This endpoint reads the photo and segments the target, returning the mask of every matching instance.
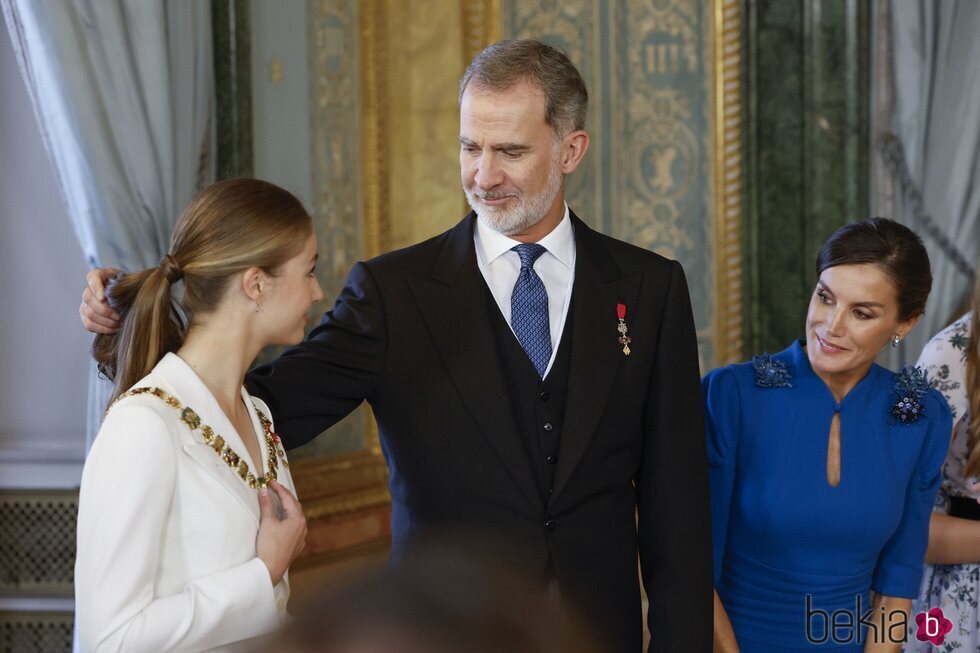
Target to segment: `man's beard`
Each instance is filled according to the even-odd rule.
[[[542,220],[550,209],[560,189],[563,178],[557,156],[551,161],[547,183],[538,194],[527,196],[521,194],[514,197],[513,207],[492,207],[480,202],[481,198],[492,199],[506,195],[493,192],[483,192],[463,187],[469,206],[492,228],[503,235],[511,236],[525,231]]]

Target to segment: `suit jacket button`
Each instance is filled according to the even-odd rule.
[[[553,519],[549,519],[544,523],[545,528],[548,532],[552,532],[555,530],[556,524],[555,520]]]
[[[550,397],[549,393],[547,392],[541,392],[539,395],[539,399],[542,401],[547,401]]]
[[[547,432],[549,432],[553,431],[554,427],[552,423],[548,422],[547,422],[543,425],[543,429]]]
[[[557,457],[553,455],[549,455],[546,459],[546,463],[554,465],[557,461]]]

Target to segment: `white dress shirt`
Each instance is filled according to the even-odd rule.
[[[542,281],[548,294],[549,320],[552,349],[552,354],[545,372],[546,377],[554,363],[567,315],[573,285],[576,250],[573,231],[566,203],[563,218],[557,227],[537,243],[547,250],[535,261],[533,269]],[[520,272],[520,256],[511,249],[522,243],[493,230],[482,218],[478,218],[474,234],[478,266],[506,322],[511,325],[511,296]]]

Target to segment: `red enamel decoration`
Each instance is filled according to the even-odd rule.
[[[623,320],[626,314],[626,308],[625,304],[618,303],[616,307],[618,319]]]

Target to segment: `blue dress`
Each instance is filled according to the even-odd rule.
[[[855,612],[871,611],[871,593],[912,598],[918,596],[931,512],[951,431],[951,413],[942,395],[932,388],[921,400],[925,415],[910,424],[896,423],[890,412],[896,401],[896,374],[875,364],[839,404],[811,367],[801,340],[771,359],[788,373],[787,383],[761,388],[755,368],[749,363],[716,369],[704,378],[712,502],[715,586],[730,619],[742,653],[808,650],[862,651],[867,634]],[[838,487],[828,484],[826,460],[833,413],[840,412],[841,472]],[[845,610],[851,614],[849,629]]]

